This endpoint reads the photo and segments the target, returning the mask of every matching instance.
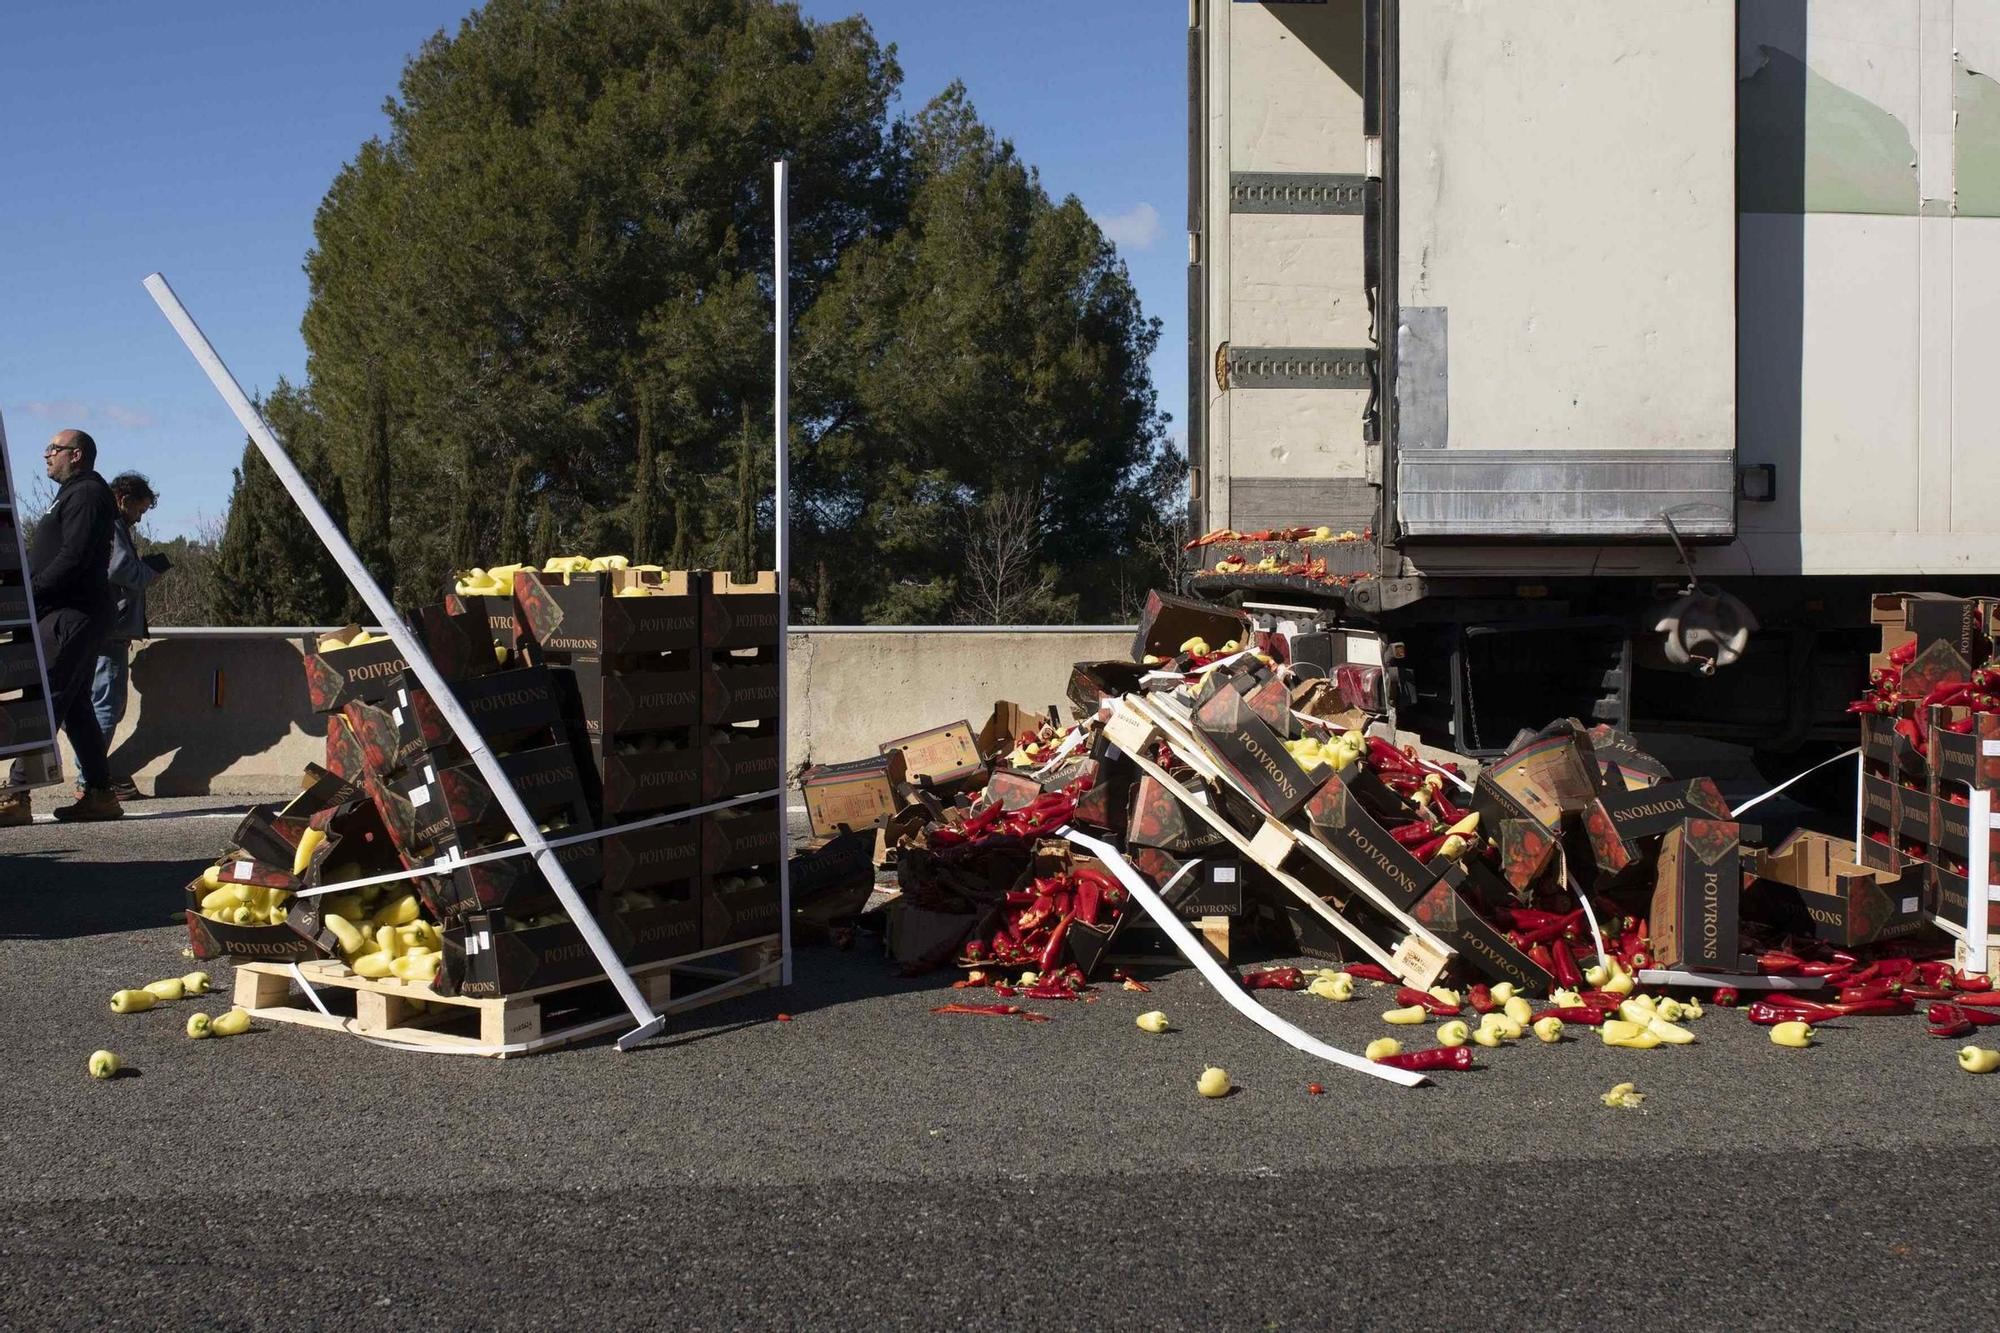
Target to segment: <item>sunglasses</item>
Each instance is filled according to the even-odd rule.
[[[59,453],[77,451],[79,447],[75,445],[61,446],[63,445],[56,445],[45,449],[44,458],[52,457]]]

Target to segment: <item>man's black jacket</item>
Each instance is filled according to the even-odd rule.
[[[35,530],[28,554],[37,615],[68,608],[95,614],[110,607],[111,599],[107,576],[117,505],[105,480],[95,471],[84,471],[61,484],[56,499]]]

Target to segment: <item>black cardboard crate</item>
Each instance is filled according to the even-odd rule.
[[[439,766],[426,761],[413,766],[403,777],[382,784],[389,794],[393,814],[384,814],[399,848],[410,854],[427,854],[449,836],[466,846],[487,843],[512,831],[497,795],[489,788],[474,765]],[[562,833],[580,832],[593,827],[576,749],[565,742],[499,756],[497,761],[530,814],[542,823],[563,817]]]
[[[1724,819],[1688,818],[1664,836],[1659,853],[1649,919],[1655,957],[1661,966],[1691,970],[1736,973],[1755,970],[1739,953],[1740,937],[1741,857],[1743,841],[1757,833],[1755,827]]]
[[[776,662],[746,661],[726,656],[702,663],[700,684],[701,688],[700,722],[709,726],[761,721],[778,718],[783,688]]]
[[[1259,713],[1251,697],[1225,683],[1196,708],[1193,719],[1195,732],[1211,753],[1270,814],[1285,820],[1296,814],[1332,775],[1333,769],[1323,764],[1306,771],[1284,748],[1283,739]],[[1277,692],[1288,701],[1289,695],[1281,689]]]
[[[502,911],[518,915],[547,910],[560,902],[551,884],[531,856],[524,854],[478,864],[452,866],[448,875],[430,876],[419,882],[420,896],[435,918],[448,922],[479,912]],[[587,891],[600,885],[603,873],[602,846],[595,840],[554,848],[555,855],[576,888]],[[503,842],[476,848],[461,848],[449,835],[437,850],[440,858],[456,852],[461,859],[519,844]]]
[[[516,626],[525,646],[531,641],[538,661],[561,662],[575,656],[606,657],[622,654],[647,654],[697,648],[699,641],[699,600],[687,573],[630,570],[567,574],[521,571],[515,575]]]
[[[780,918],[778,866],[774,864],[746,868],[715,874],[704,874],[699,883],[702,949],[711,949],[780,933]]]
[[[609,891],[643,890],[662,883],[676,883],[698,877],[701,869],[701,844],[699,819],[683,819],[639,829],[608,834],[603,841],[603,886]]]
[[[590,738],[616,738],[695,726],[700,721],[701,677],[691,650],[672,653],[628,656],[609,666],[598,656],[579,656],[550,667],[562,696],[564,714]]]
[[[756,725],[752,728],[705,728],[701,750],[701,801],[706,802],[782,788],[784,776],[779,772],[778,751],[779,739],[774,721]]]
[[[1956,733],[1934,726],[1928,732],[1935,791],[1941,784],[1953,784],[1969,789],[2000,790],[2000,753],[1988,754],[1984,749],[1989,743],[2000,749],[2000,716],[1978,713],[1974,718],[1974,730],[1970,733]]]
[[[701,616],[700,645],[705,655],[720,651],[761,648],[776,645],[780,634],[776,573],[764,570],[741,582],[727,571],[712,571],[701,583]]]
[[[1466,965],[1495,982],[1508,981],[1530,996],[1547,996],[1554,979],[1477,910],[1474,903],[1496,903],[1508,899],[1507,886],[1476,860],[1452,864],[1412,907],[1412,915],[1436,936],[1451,946]]]
[[[24,621],[29,619],[27,590],[18,573],[0,574],[0,621]]]
[[[517,623],[512,595],[465,595],[453,593],[446,596],[444,604],[449,614],[469,614],[485,623],[499,665],[504,667],[514,663],[517,650]]]
[[[500,671],[452,684],[453,693],[483,739],[493,748],[510,751],[532,740],[551,744],[562,719],[561,698],[550,670],[540,665]],[[435,702],[411,674],[398,681],[388,705],[390,718],[397,726],[401,752],[406,763],[422,752],[445,756],[462,756],[464,751]]]
[[[356,647],[324,648],[335,639],[348,640],[361,631],[358,625],[349,625],[329,636],[318,636],[307,649],[303,658],[312,710],[323,713],[338,712],[352,699],[374,704],[388,697],[395,681],[410,666],[393,641],[385,636]],[[418,636],[438,673],[450,682],[485,674],[498,667],[482,619],[468,614],[451,615],[439,605],[404,613],[405,624]]]
[[[608,739],[599,737],[585,743],[600,784],[599,804],[605,823],[697,805],[703,798],[704,751],[699,727]]]
[[[1334,774],[1304,806],[1310,834],[1346,865],[1361,875],[1400,909],[1408,911],[1428,892],[1444,869],[1426,866],[1391,836],[1383,820],[1395,820],[1405,807],[1404,800],[1357,762]]]
[[[466,996],[497,996],[565,984],[602,975],[604,971],[575,925],[567,922],[523,929],[513,928],[506,913],[476,913],[465,918],[463,977],[457,991]],[[620,960],[630,967],[680,957],[700,950],[701,910],[693,881],[670,890],[664,887],[648,891],[656,905],[629,909],[619,900],[626,895],[599,892],[586,895],[598,924]]]
[[[711,812],[700,819],[701,863],[702,872],[710,875],[742,870],[748,867],[774,864],[783,856],[786,839],[780,820],[779,803],[775,798]]]

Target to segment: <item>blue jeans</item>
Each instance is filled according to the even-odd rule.
[[[97,657],[91,687],[90,701],[107,747],[116,728],[126,712],[128,692],[128,661],[130,644],[122,640],[105,643],[103,652]]]

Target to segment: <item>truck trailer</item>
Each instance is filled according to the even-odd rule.
[[[1743,742],[1789,773],[1816,744],[1852,737],[1842,707],[1861,690],[1875,636],[1869,595],[1890,590],[1990,591],[2000,551],[2000,0],[1191,0],[1189,11],[1189,448],[1193,529],[1213,534],[1188,582],[1202,595],[1312,619],[1350,664],[1374,668],[1398,725],[1477,757],[1554,715]]]

